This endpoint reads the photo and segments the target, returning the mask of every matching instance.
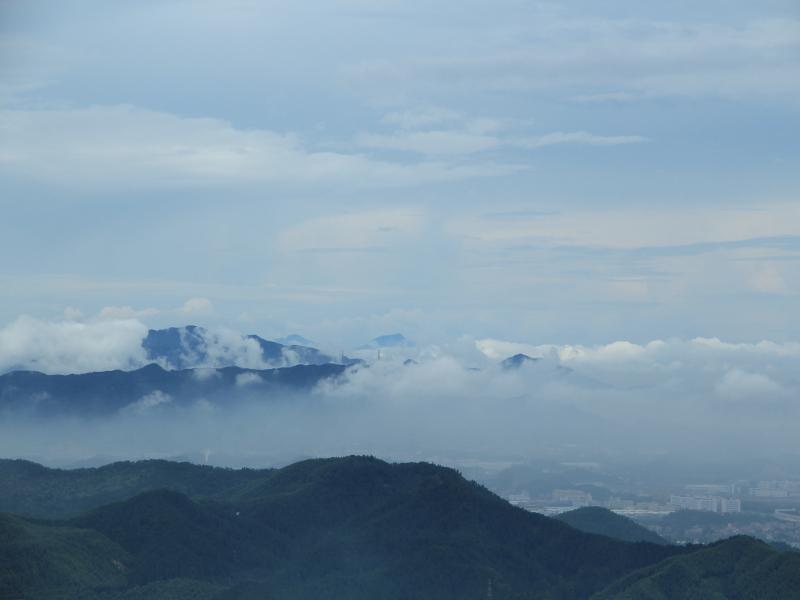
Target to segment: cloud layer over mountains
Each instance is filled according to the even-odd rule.
[[[800,356],[800,342],[729,343],[715,338],[656,340],[643,344],[621,341],[591,346],[513,342],[488,338],[475,340],[463,337],[442,344],[416,347],[405,340],[401,347],[383,349],[381,357],[388,361],[411,358],[422,363],[451,360],[464,367],[482,369],[515,354],[524,354],[560,366],[607,385],[623,389],[658,386],[680,386],[732,397],[782,397],[798,385],[796,369]],[[48,321],[23,316],[0,329],[0,373],[15,370],[34,370],[49,374],[64,374],[114,370],[133,370],[151,362],[141,343],[149,331],[147,326],[135,319],[62,320]],[[255,339],[228,328],[210,328],[202,333],[202,356],[193,355],[186,349],[186,367],[212,368],[230,365],[253,369],[281,366],[266,362]],[[368,345],[355,352],[371,360],[375,351]],[[301,364],[302,357],[287,351],[286,356]]]
[[[260,368],[249,337],[227,330],[205,332],[207,358],[195,373],[197,397],[178,399],[157,390],[145,394],[128,408],[91,424],[75,418],[58,422],[4,423],[0,453],[60,461],[98,456],[198,456],[209,449],[223,463],[272,462],[307,455],[327,455],[358,452],[400,457],[505,457],[554,452],[583,457],[636,451],[646,456],[671,454],[714,456],[800,451],[793,424],[800,415],[800,343],[728,343],[717,339],[657,340],[642,345],[624,341],[594,346],[550,345],[464,337],[437,345],[404,346],[361,351],[368,363],[349,368],[342,377],[324,380],[311,390],[268,391],[257,372],[236,374],[233,392],[245,400],[228,405],[203,397],[202,382],[217,380],[214,362],[240,361],[245,368]],[[137,320],[43,322],[26,316],[0,330],[0,369],[35,368],[52,373],[135,368],[147,362],[140,344],[148,329]],[[518,353],[534,358],[502,363],[503,359]]]
[[[22,316],[0,330],[0,372],[24,369],[53,374],[62,374],[119,369],[131,369],[144,364],[146,357],[142,342],[147,332],[147,327],[139,321],[132,319],[121,319],[81,322],[72,320],[48,321]]]
[[[216,368],[233,365],[253,369],[258,369],[302,363],[302,358],[290,345],[280,360],[271,362],[266,359],[257,339],[227,328],[220,327],[209,330],[202,329],[202,334],[192,339],[187,339],[187,331],[180,331],[184,350],[179,364],[171,364],[166,357],[150,357],[143,344],[149,328],[135,318],[104,318],[82,321],[74,320],[48,321],[22,316],[0,330],[0,373],[16,370],[32,370],[50,374],[66,374],[113,370],[131,370],[155,362],[166,368],[196,367],[201,368]]]

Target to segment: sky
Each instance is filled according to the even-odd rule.
[[[644,348],[654,340],[718,339],[728,344],[791,344],[800,339],[800,143],[800,9],[796,1],[552,2],[449,0],[206,1],[192,0],[86,1],[0,0],[0,328],[7,332],[49,323],[51,332],[75,324],[122,327],[131,320],[150,327],[199,323],[276,337],[296,332],[331,348],[352,348],[377,335],[399,331],[422,344],[460,339],[603,347],[620,340]]]

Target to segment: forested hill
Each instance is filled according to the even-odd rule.
[[[247,491],[249,485],[260,482],[270,475],[273,470],[231,469],[162,460],[125,461],[94,468],[68,469],[52,469],[29,461],[0,459],[0,511],[41,518],[68,518],[109,503],[128,499],[143,492],[161,489],[168,489],[180,492],[196,499],[212,499],[231,501]]]
[[[151,491],[95,509],[71,521],[38,526],[53,534],[93,532],[104,540],[95,559],[105,566],[109,545],[120,548],[131,557],[119,560],[127,587],[174,579],[198,581],[240,590],[256,590],[264,597],[295,599],[329,598],[368,599],[432,598],[443,599],[482,598],[491,579],[496,598],[510,598],[533,592],[548,592],[555,598],[586,598],[623,575],[681,552],[678,548],[641,544],[633,545],[583,533],[557,521],[518,509],[452,470],[428,464],[390,464],[367,456],[305,461],[254,478],[225,499],[222,484],[216,500],[194,500],[176,491]],[[85,557],[80,569],[93,570],[94,561]],[[23,598],[30,592],[23,581],[16,592]],[[209,476],[231,477],[213,469]],[[40,531],[32,538],[47,539],[48,535]],[[118,585],[107,577],[107,585]]]
[[[666,571],[669,577],[680,571],[680,560],[699,548],[624,542],[579,531],[561,522],[521,510],[449,469],[425,463],[390,464],[368,456],[305,461],[272,471],[231,471],[177,466],[172,478],[194,496],[168,489],[151,490],[94,509],[68,521],[37,522],[9,516],[0,520],[0,526],[13,534],[0,536],[0,597],[104,600],[198,598],[211,600],[265,598],[280,600],[373,600],[479,600],[485,598],[489,584],[498,600],[585,600],[615,584],[622,593]],[[773,572],[757,568],[750,573],[748,560],[735,561],[740,577],[778,589]],[[732,560],[747,549],[736,541],[699,550],[722,555]],[[73,481],[73,495],[82,481],[98,486],[118,479],[98,468],[94,480],[85,473]],[[171,464],[153,460],[145,465],[159,472],[168,472]],[[129,473],[138,463],[125,463],[121,471]]]
[[[656,533],[640,525],[631,519],[617,514],[607,509],[600,507],[585,507],[560,514],[555,518],[575,528],[588,533],[593,533],[607,536],[618,540],[636,542],[642,541],[658,544],[667,544],[668,542]]]
[[[778,551],[762,541],[747,537],[741,536],[712,544],[686,556],[679,556],[641,570],[614,584],[597,596],[595,600],[628,600],[692,598],[714,600],[788,600],[800,598],[800,553]]]

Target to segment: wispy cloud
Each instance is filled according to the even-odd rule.
[[[364,85],[405,86],[418,90],[443,90],[478,93],[552,92],[583,101],[625,101],[660,96],[725,97],[777,97],[788,99],[798,91],[796,54],[800,43],[800,20],[787,18],[755,19],[739,25],[699,24],[630,18],[620,19],[573,17],[566,11],[556,15],[544,15],[526,23],[532,31],[524,31],[523,26],[502,22],[502,14],[493,24],[513,41],[503,45],[493,44],[491,37],[465,39],[463,44],[451,45],[460,49],[458,53],[443,49],[429,57],[416,57],[400,61],[365,61],[350,68],[351,77]]]
[[[527,238],[538,241],[551,240],[558,245],[620,249],[631,248],[671,248],[694,244],[737,243],[746,240],[800,236],[800,209],[796,204],[776,203],[770,205],[769,210],[754,212],[749,210],[719,209],[708,207],[675,210],[659,209],[645,210],[629,208],[598,211],[592,210],[578,210],[546,216],[536,215],[529,218],[521,217],[511,224],[480,217],[457,217],[450,220],[447,227],[451,234],[488,242],[524,243]]]
[[[159,315],[180,316],[204,314],[213,311],[213,304],[209,299],[198,297],[188,299],[183,305],[177,308],[164,310],[152,307],[142,308],[138,309],[130,306],[107,306],[102,308],[98,316],[100,319],[144,319]]]
[[[470,154],[494,148],[501,144],[500,140],[491,136],[478,135],[457,131],[415,131],[387,135],[363,133],[357,136],[356,141],[357,145],[370,148],[393,150],[409,151],[427,155],[451,155]]]
[[[555,132],[537,136],[516,138],[508,136],[485,135],[472,133],[467,130],[432,130],[430,131],[405,131],[389,134],[381,134],[361,133],[356,138],[356,144],[363,147],[390,150],[408,151],[425,155],[467,155],[499,148],[539,149],[549,146],[569,144],[596,146],[611,146],[635,144],[650,141],[645,137],[636,135],[614,136],[596,135],[585,131],[567,132]]]
[[[4,133],[0,147],[0,171],[71,185],[188,186],[215,184],[241,185],[268,184],[297,186],[344,185],[350,187],[394,187],[506,174],[521,170],[517,165],[482,163],[453,163],[438,161],[408,162],[388,162],[360,154],[315,150],[295,135],[257,129],[239,129],[224,120],[209,118],[190,118],[127,106],[95,106],[90,108],[61,110],[0,110],[0,128]]]
[[[570,144],[581,144],[593,146],[611,146],[643,143],[649,141],[646,137],[633,135],[619,136],[610,136],[596,135],[583,131],[575,132],[556,132],[526,139],[521,140],[515,143],[524,148],[539,148],[553,145]]]

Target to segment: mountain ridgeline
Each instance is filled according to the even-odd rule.
[[[562,522],[519,509],[452,470],[426,463],[391,464],[369,457],[354,457],[308,460],[275,470],[232,470],[163,461],[121,463],[95,469],[58,471],[22,461],[0,461],[0,509],[25,516],[0,516],[0,594],[2,598],[117,600],[139,598],[175,598],[308,600],[425,599],[480,600],[490,594],[497,599],[672,598],[671,586],[693,586],[718,593],[700,598],[800,598],[795,575],[800,572],[800,554],[780,552],[750,538],[739,538],[709,546],[680,547],[644,542],[627,542],[581,531]],[[740,584],[751,596],[731,595]],[[48,499],[63,497],[65,509]],[[768,594],[751,594],[761,588]]]
[[[284,392],[308,390],[321,381],[340,376],[348,366],[362,364],[360,360],[344,356],[332,357],[315,348],[293,344],[287,345],[269,341],[254,335],[244,336],[234,332],[212,332],[196,325],[149,331],[142,343],[149,364],[131,371],[119,370],[61,375],[19,370],[0,375],[0,415],[52,418],[64,416],[93,417],[111,415],[124,411],[142,413],[182,406],[202,399],[207,402],[229,404],[244,396],[252,397],[256,391],[262,401],[268,402],[280,399]]]
[[[189,463],[160,460],[125,461],[94,468],[62,469],[47,468],[32,461],[0,459],[0,513],[13,513],[27,517],[42,519],[61,519],[75,517],[106,504],[126,500],[145,492],[163,489],[175,491],[199,500],[236,501],[252,485],[260,484],[271,475],[272,469],[227,469]]]
[[[289,335],[287,344],[267,340],[255,335],[243,335],[232,332],[211,331],[199,326],[189,325],[156,330],[150,330],[142,342],[148,360],[160,364],[168,369],[219,368],[235,366],[256,368],[293,366],[300,364],[312,365],[335,364],[351,365],[360,361],[342,355],[333,357],[313,347],[292,343],[303,338]]]
[[[128,412],[132,414],[140,414],[177,407],[200,400],[229,405],[242,397],[252,397],[256,391],[261,402],[279,401],[285,392],[307,390],[323,380],[340,376],[347,367],[336,364],[308,365],[269,369],[247,369],[239,368],[166,370],[154,363],[133,371],[110,371],[68,375],[50,375],[29,371],[17,371],[0,376],[0,414],[34,416],[44,418],[67,416],[96,417]]]

